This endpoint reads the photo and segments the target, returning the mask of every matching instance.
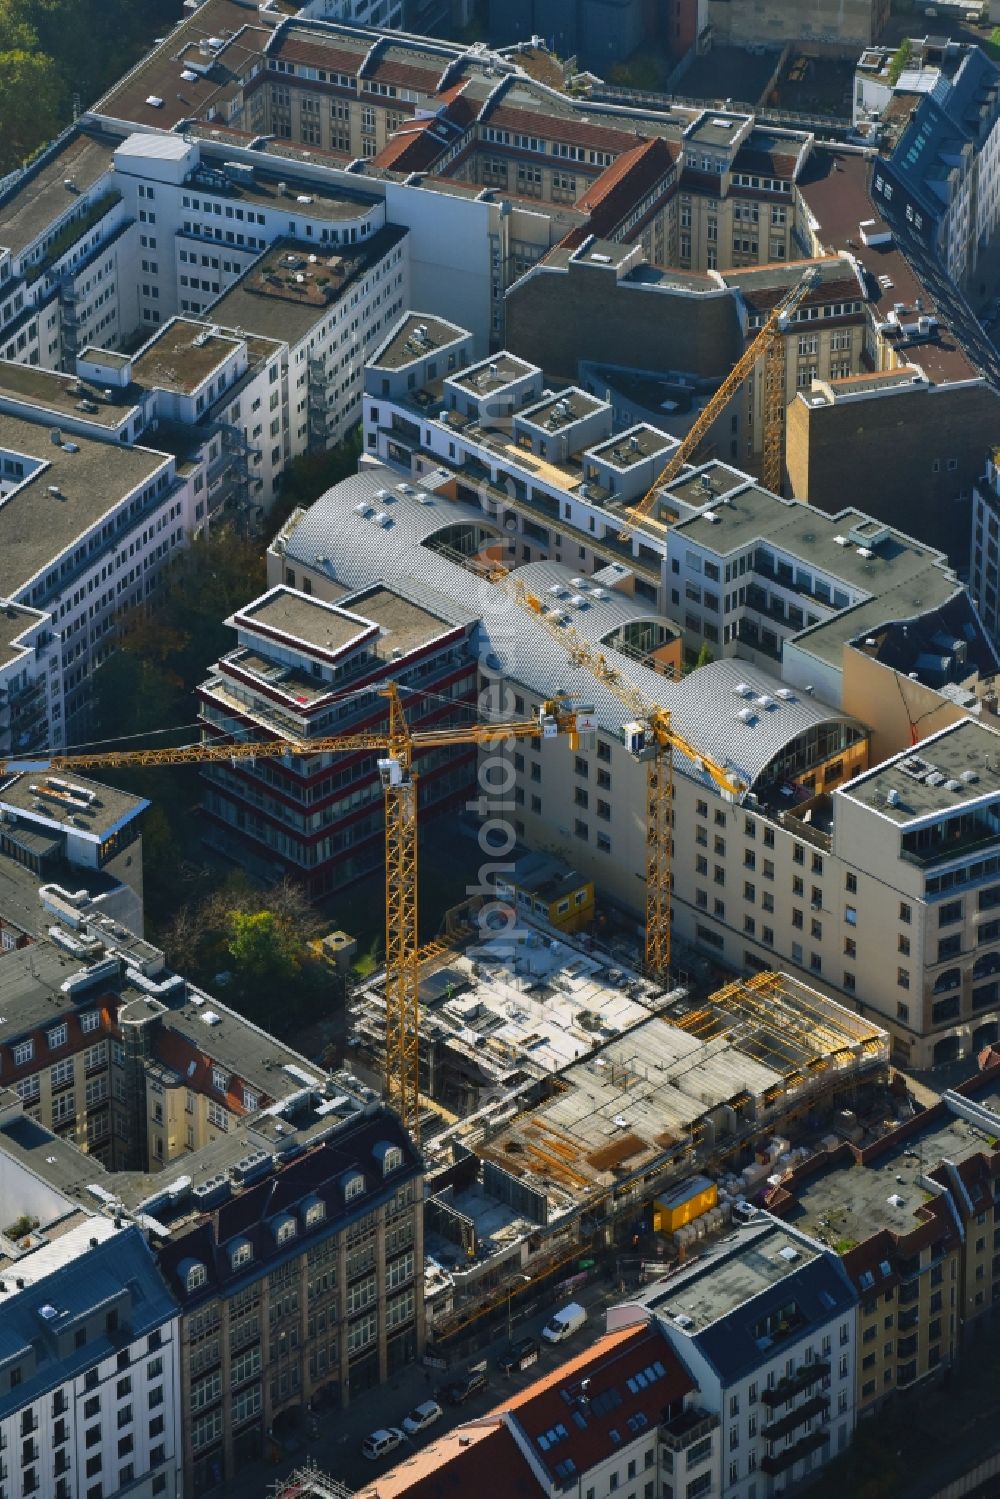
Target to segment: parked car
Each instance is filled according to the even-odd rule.
[[[468,1370],[447,1385],[444,1392],[446,1400],[451,1404],[458,1405],[463,1404],[474,1395],[488,1388],[488,1377],[485,1368]]]
[[[523,1337],[499,1355],[497,1362],[500,1371],[507,1376],[536,1364],[540,1353],[540,1345],[534,1337]]]
[[[562,1342],[583,1326],[587,1319],[586,1309],[578,1303],[570,1303],[555,1313],[542,1330],[542,1337],[554,1344]]]
[[[418,1434],[444,1415],[442,1408],[436,1401],[430,1400],[417,1405],[403,1420],[402,1425],[404,1432],[412,1436]]]
[[[374,1460],[380,1459],[391,1452],[403,1442],[404,1436],[402,1430],[395,1428],[382,1428],[373,1432],[366,1437],[362,1444],[362,1453],[367,1459]]]

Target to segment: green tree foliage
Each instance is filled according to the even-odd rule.
[[[58,133],[61,124],[60,91],[55,68],[51,58],[19,48],[0,50],[0,172],[6,173],[16,167],[40,145]]]
[[[294,980],[300,969],[303,957],[302,949],[286,923],[274,911],[262,910],[247,913],[236,910],[229,913],[230,935],[228,950],[245,985],[255,991],[271,990],[277,997],[285,986]]]
[[[181,16],[180,0],[0,0],[0,173],[12,170],[71,121],[74,95],[86,109],[150,47],[156,35],[165,31]]]

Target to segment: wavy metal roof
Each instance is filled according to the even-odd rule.
[[[491,522],[478,509],[420,490],[387,468],[367,468],[328,491],[285,536],[286,558],[322,571],[353,591],[375,581],[418,591],[430,589],[480,617],[476,643],[485,669],[508,677],[544,697],[562,691],[593,704],[601,727],[614,734],[631,716],[617,698],[584,667],[571,667],[566,650],[528,613],[497,588],[424,544],[437,533],[461,520],[489,528]],[[749,663],[728,658],[706,665],[675,683],[610,648],[601,647],[646,699],[669,710],[678,732],[751,785],[792,738],[818,724],[845,718],[837,709],[797,690],[784,699],[776,694],[789,691],[779,679]],[[656,614],[635,600],[608,589],[608,597],[577,609],[560,600],[578,633],[589,643],[599,644],[617,625]],[[572,568],[547,561],[517,570],[534,593],[561,583],[574,595]],[[358,513],[356,506],[366,503],[389,520],[388,526]],[[677,769],[700,780],[693,765],[679,756]],[[754,720],[746,724],[736,714],[749,707]],[[751,690],[748,698],[736,690],[743,685]],[[754,699],[769,699],[767,706],[756,706]]]

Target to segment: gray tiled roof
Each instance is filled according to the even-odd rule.
[[[570,668],[566,651],[526,612],[497,588],[423,545],[434,533],[464,520],[489,527],[488,519],[477,509],[432,496],[430,505],[400,492],[400,475],[386,468],[366,468],[323,495],[286,537],[286,557],[314,569],[320,556],[330,577],[354,590],[376,580],[424,589],[452,598],[480,617],[478,648],[488,666],[546,697],[562,690],[594,705],[600,726],[613,733],[631,716],[609,689],[600,685],[586,668]],[[817,723],[843,717],[835,708],[796,691],[787,701],[774,696],[783,683],[744,661],[724,660],[705,666],[676,683],[611,650],[619,669],[649,701],[669,709],[678,732],[751,784],[790,739]],[[573,625],[588,642],[600,642],[617,624],[652,612],[613,592],[605,602],[572,612]],[[568,584],[573,570],[554,563],[532,564],[518,571],[535,590],[561,578]],[[743,705],[734,688],[747,683],[755,697],[771,696],[774,705],[757,713],[754,724],[744,724],[735,715]],[[397,497],[392,505],[377,501],[377,508],[392,518],[388,529],[358,514],[355,508],[362,501],[373,502],[378,490],[392,490]],[[694,776],[694,766],[680,759],[677,767]]]
[[[22,1357],[30,1368],[20,1385],[0,1402],[0,1418],[38,1398],[44,1392],[114,1356],[120,1345],[109,1333],[60,1358],[53,1339],[45,1334],[46,1324],[39,1309],[47,1305],[72,1318],[83,1318],[128,1287],[132,1297],[129,1321],[131,1339],[136,1341],[177,1314],[175,1305],[139,1228],[131,1227],[87,1252],[40,1282],[5,1300],[0,1325],[0,1361]]]

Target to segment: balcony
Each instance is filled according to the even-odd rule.
[[[768,1454],[760,1462],[761,1471],[771,1475],[777,1475],[785,1472],[796,1463],[828,1443],[830,1439],[829,1429],[822,1428],[805,1436],[800,1441],[776,1454]]]
[[[769,1441],[779,1441],[815,1416],[820,1416],[825,1420],[829,1413],[829,1401],[825,1395],[817,1394],[779,1420],[765,1425],[761,1429],[762,1436]]]
[[[719,1424],[719,1417],[693,1408],[682,1411],[677,1417],[661,1426],[660,1433],[661,1440],[672,1452],[679,1452],[686,1449],[712,1432]]]
[[[829,1362],[817,1361],[810,1364],[804,1365],[790,1378],[786,1378],[773,1388],[765,1389],[761,1395],[762,1403],[773,1408],[793,1398],[830,1374],[831,1368]]]

